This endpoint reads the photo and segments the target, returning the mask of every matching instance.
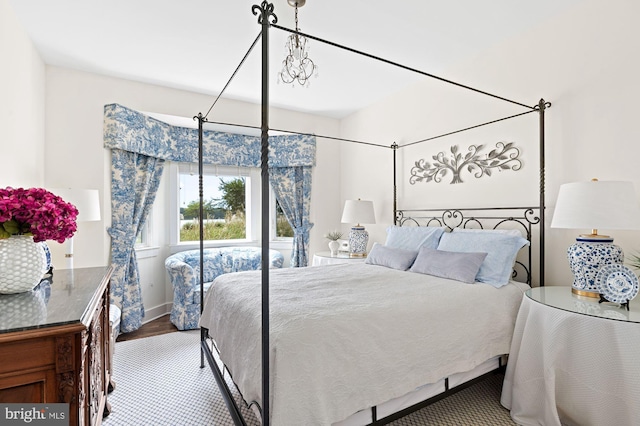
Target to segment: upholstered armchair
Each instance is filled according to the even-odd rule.
[[[197,329],[200,316],[200,298],[199,271],[200,257],[199,250],[189,250],[170,255],[165,262],[165,266],[170,278],[174,292],[173,306],[171,311],[170,320],[179,330]],[[206,292],[212,282],[217,276],[227,273],[261,269],[261,247],[221,247],[205,249],[203,254],[204,278],[204,291]],[[271,268],[282,268],[284,258],[282,254],[275,250],[269,250],[269,263]]]

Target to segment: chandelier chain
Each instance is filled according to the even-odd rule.
[[[299,34],[298,15],[298,4],[296,1],[295,8],[295,35],[296,47],[299,47],[300,45]]]

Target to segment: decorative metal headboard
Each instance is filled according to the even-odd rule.
[[[537,235],[533,233],[534,226],[540,225],[539,207],[499,207],[497,208],[471,208],[449,209],[399,209],[395,211],[395,224],[399,226],[441,226],[452,232],[453,228],[474,229],[517,229],[530,242],[529,246],[522,250],[514,266],[512,278],[517,281],[525,282],[532,286],[532,248],[538,242]]]

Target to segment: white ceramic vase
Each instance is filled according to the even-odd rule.
[[[340,244],[338,241],[334,240],[333,240],[328,243],[328,244],[331,254],[331,256],[337,256],[338,250],[340,246]]]
[[[40,282],[47,270],[47,262],[46,253],[41,243],[35,243],[32,236],[19,235],[15,235],[8,238],[0,239],[0,294],[11,294],[24,292],[32,290]]]

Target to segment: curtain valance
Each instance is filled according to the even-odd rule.
[[[169,124],[118,104],[110,104],[104,106],[104,147],[114,148],[171,161],[184,162],[198,162],[198,130]],[[217,131],[205,130],[203,134],[203,163],[226,166],[260,167],[260,137],[243,135]],[[316,136],[300,135],[276,135],[269,137],[269,167],[284,167],[315,166]]]

